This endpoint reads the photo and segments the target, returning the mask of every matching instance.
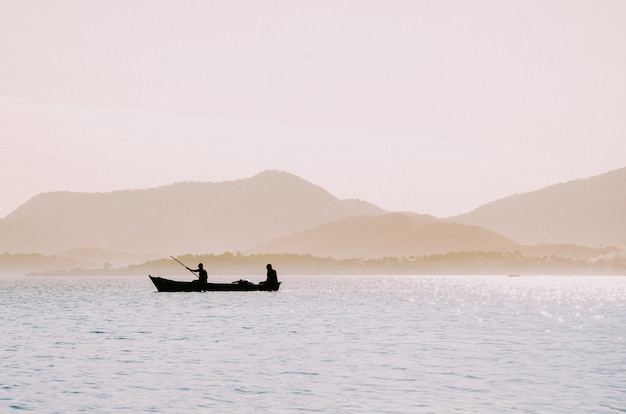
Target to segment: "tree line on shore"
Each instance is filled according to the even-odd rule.
[[[515,275],[520,274],[563,275],[626,275],[626,257],[619,255],[605,258],[579,259],[554,256],[527,256],[518,251],[472,251],[404,257],[385,257],[374,259],[353,258],[343,259],[296,254],[259,254],[245,255],[241,253],[225,252],[221,254],[181,255],[176,258],[191,268],[202,262],[209,275],[264,276],[266,263],[272,263],[281,275],[341,275],[410,274],[421,275],[456,274]],[[0,275],[28,275],[35,276],[58,275],[102,276],[109,275],[145,275],[149,274],[163,276],[190,275],[186,269],[170,257],[150,260],[122,267],[115,267],[106,262],[99,266],[73,266],[71,261],[55,256],[46,256],[38,254],[22,254],[4,253],[0,258]]]

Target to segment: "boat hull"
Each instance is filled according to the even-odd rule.
[[[275,286],[263,284],[255,284],[245,281],[241,281],[230,283],[210,283],[202,284],[198,281],[187,282],[183,281],[176,281],[148,275],[159,292],[191,292],[214,291],[277,291],[280,286],[280,282]]]

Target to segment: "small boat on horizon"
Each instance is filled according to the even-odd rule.
[[[159,292],[192,292],[215,291],[278,291],[281,283],[280,281],[275,285],[261,283],[255,284],[246,280],[241,280],[230,283],[201,283],[198,281],[177,281],[149,275],[151,280]]]

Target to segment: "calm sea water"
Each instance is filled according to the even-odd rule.
[[[320,412],[325,413],[626,413],[626,277],[433,277],[411,276],[345,277],[284,277],[280,292],[157,293],[147,276],[107,278],[0,278],[0,412],[34,411],[44,413],[181,412],[260,413]]]

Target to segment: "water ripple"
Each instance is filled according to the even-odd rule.
[[[57,413],[87,411],[92,413],[125,412],[228,412],[428,413],[453,412],[508,413],[601,413],[624,412],[625,372],[626,278],[616,277],[362,277],[285,277],[280,293],[252,292],[241,294],[155,294],[148,278],[0,278],[0,297],[3,313],[0,354],[0,410]]]

